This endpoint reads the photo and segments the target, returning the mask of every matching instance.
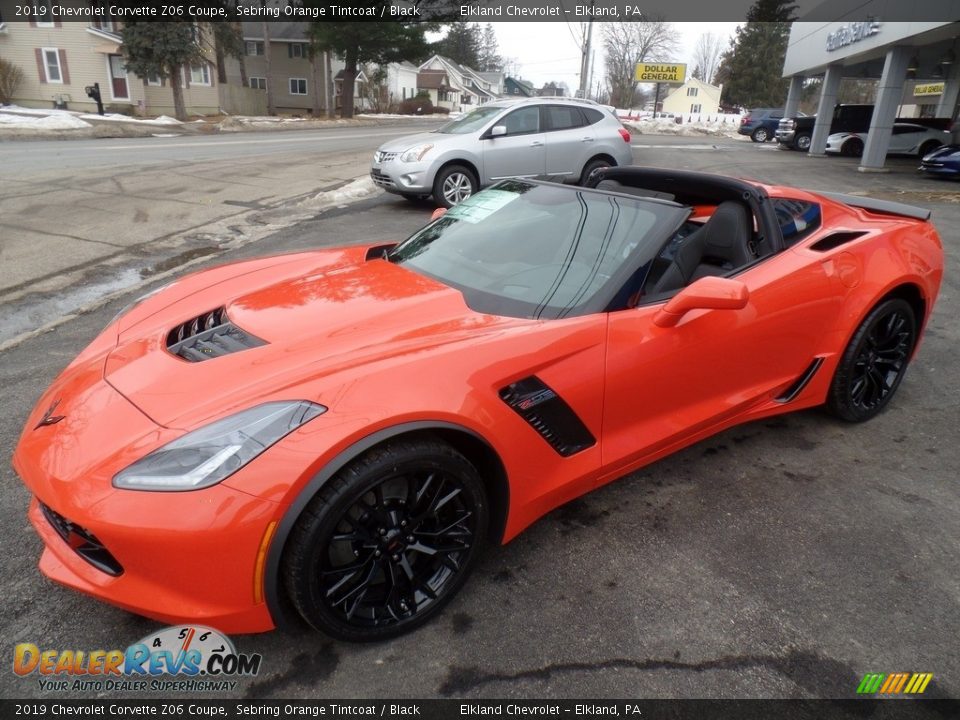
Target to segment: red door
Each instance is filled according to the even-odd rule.
[[[129,93],[126,69],[124,65],[122,56],[118,55],[109,55],[109,63],[112,87],[112,96],[114,100],[129,100]]]

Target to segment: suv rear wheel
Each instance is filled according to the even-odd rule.
[[[761,126],[756,128],[751,135],[751,141],[758,143],[764,143],[770,138],[770,134],[766,127]]]

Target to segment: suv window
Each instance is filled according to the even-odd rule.
[[[591,125],[601,121],[604,117],[604,113],[592,108],[580,108],[581,113],[585,116],[587,125]]]
[[[519,109],[510,113],[503,119],[502,123],[506,128],[506,135],[516,135],[540,132],[540,114],[538,106],[531,106]]]
[[[559,106],[549,105],[544,108],[546,112],[546,130],[563,130],[581,127],[585,124],[583,118],[579,109],[572,106]]]

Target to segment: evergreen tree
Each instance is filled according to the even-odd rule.
[[[479,67],[475,68],[481,71],[498,72],[503,71],[503,59],[499,54],[499,48],[494,28],[491,23],[487,23],[483,29],[480,47],[480,52]]]
[[[793,0],[757,0],[747,13],[745,26],[739,26],[729,48],[722,57],[714,82],[724,84],[724,104],[743,107],[780,106],[785,102],[789,81],[782,77],[782,69],[787,46],[790,27],[796,7]]]
[[[172,90],[176,118],[182,120],[187,119],[183,97],[182,73],[191,63],[204,61],[201,49],[201,35],[197,26],[187,22],[130,21],[126,21],[120,32],[123,40],[122,45],[126,68],[142,78],[158,76],[169,81]]]
[[[436,44],[437,53],[449,58],[458,63],[476,69],[481,65],[481,50],[483,38],[478,25],[463,22],[450,24],[447,35]]]

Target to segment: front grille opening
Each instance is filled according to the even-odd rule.
[[[40,509],[49,523],[71,549],[86,561],[101,571],[112,576],[120,576],[123,572],[123,568],[96,536],[84,528],[70,521],[43,503],[39,502]]]
[[[232,323],[227,316],[225,308],[221,307],[198,316],[176,326],[169,331],[166,342],[168,351],[190,362],[199,362],[264,345],[265,341],[241,329]]]

